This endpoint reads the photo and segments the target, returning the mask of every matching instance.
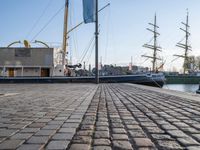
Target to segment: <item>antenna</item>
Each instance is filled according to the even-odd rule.
[[[184,54],[182,55],[175,55],[173,56],[179,57],[184,59],[183,70],[184,68],[184,75],[188,69],[187,65],[189,60],[188,53],[190,49],[192,52],[192,48],[189,44],[189,36],[191,35],[189,31],[190,26],[189,25],[189,13],[187,8],[187,10],[186,23],[182,22],[181,22],[185,27],[185,29],[180,28],[180,31],[181,29],[184,33],[185,31],[185,42],[184,44],[180,42],[177,43],[176,46],[185,50]]]
[[[157,31],[157,28],[158,30],[159,26],[157,26],[157,17],[155,13],[154,19],[154,23],[149,23],[149,25],[153,26],[153,29],[151,29],[147,28],[147,30],[153,33],[153,37],[154,41],[153,45],[149,44],[144,44],[143,47],[150,49],[154,50],[153,51],[153,56],[142,55],[142,57],[144,57],[152,59],[152,71],[155,72],[157,71],[156,66],[157,60],[161,60],[157,55],[158,51],[162,51],[162,49],[159,45],[158,47],[157,41],[157,37],[160,35]]]

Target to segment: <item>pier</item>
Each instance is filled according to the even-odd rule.
[[[84,150],[109,150],[113,149],[122,150],[130,150],[134,149],[145,150],[179,149],[200,150],[200,97],[195,95],[138,85],[130,84],[102,84],[98,85],[94,84],[1,84],[0,89],[0,149],[15,149],[19,150],[46,149],[52,150],[57,149]]]

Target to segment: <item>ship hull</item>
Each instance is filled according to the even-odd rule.
[[[93,77],[11,77],[6,77],[2,78],[1,76],[0,81],[0,83],[93,83],[95,82],[95,78]],[[131,83],[145,85],[157,87],[161,87],[165,84],[164,83],[163,79],[157,78],[148,77],[145,75],[130,75],[126,76],[101,76],[99,79],[100,83]]]

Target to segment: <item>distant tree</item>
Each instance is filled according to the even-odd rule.
[[[194,57],[196,56],[192,56],[188,57],[188,58],[184,64],[184,65],[186,68],[186,69],[191,71],[200,70],[200,56],[198,56]]]
[[[198,57],[195,57],[195,65],[197,70],[200,70],[200,56],[196,56]]]

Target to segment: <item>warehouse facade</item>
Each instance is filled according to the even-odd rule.
[[[53,75],[54,61],[53,56],[54,56],[53,52],[53,48],[0,48],[0,76],[9,77],[49,77]]]

